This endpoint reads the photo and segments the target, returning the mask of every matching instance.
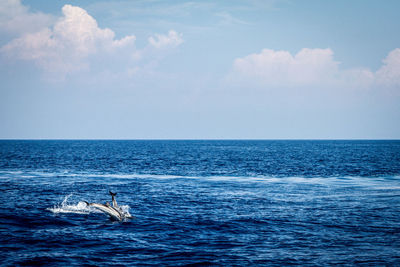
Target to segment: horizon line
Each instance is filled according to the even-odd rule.
[[[0,138],[0,141],[400,141],[400,138],[350,138]]]

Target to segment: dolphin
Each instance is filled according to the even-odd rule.
[[[116,193],[112,193],[110,190],[109,192],[112,197],[112,201],[113,205],[111,206],[107,201],[106,204],[93,203],[85,202],[88,206],[91,206],[109,215],[112,219],[121,221],[128,218],[134,218],[130,214],[126,214],[118,205],[115,199]]]
[[[111,194],[113,207],[119,210],[120,210],[120,208],[117,203],[115,197],[116,195],[117,194],[110,191],[109,192],[110,196]]]

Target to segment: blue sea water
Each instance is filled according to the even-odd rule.
[[[265,266],[300,265],[315,266],[338,265],[377,265],[400,266],[400,141],[0,141],[0,260],[2,266],[33,265],[65,266],[72,265],[100,266],[105,265],[123,266],[127,265],[184,266],[190,265]],[[104,203],[111,200],[107,190],[117,191],[117,202],[136,218],[121,222],[113,221],[104,214],[86,206],[83,201]]]

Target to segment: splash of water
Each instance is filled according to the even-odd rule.
[[[123,205],[119,206],[123,212],[126,218],[127,217],[132,217],[132,216],[129,211],[130,207],[129,205]]]
[[[93,209],[89,207],[88,207],[86,203],[82,201],[80,201],[77,203],[73,204],[68,201],[69,199],[73,194],[68,194],[70,195],[65,196],[64,200],[59,204],[58,204],[51,208],[46,209],[50,211],[57,214],[58,213],[69,213],[84,214],[88,214],[92,212],[98,212]]]

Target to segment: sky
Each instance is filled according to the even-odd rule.
[[[291,0],[172,1],[150,0],[85,1],[1,0],[0,6],[0,139],[400,139],[400,1],[348,0],[327,1],[315,0],[295,1]]]

